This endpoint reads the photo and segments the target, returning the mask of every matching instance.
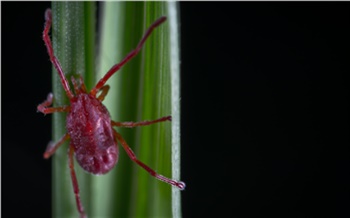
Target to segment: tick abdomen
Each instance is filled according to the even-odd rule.
[[[111,125],[111,122],[109,114],[105,106],[97,99],[89,94],[82,93],[71,99],[71,110],[67,117],[67,129],[71,139],[71,143],[74,147],[76,160],[85,171],[95,174],[104,174],[110,171],[115,165],[118,159],[118,151],[116,142]]]

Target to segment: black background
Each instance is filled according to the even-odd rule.
[[[280,3],[233,2],[209,3],[198,3],[180,2],[181,22],[182,130],[182,178],[188,187],[183,193],[183,217],[350,217],[349,140],[349,87],[347,77],[349,73],[350,30],[349,3],[306,2]],[[1,59],[2,140],[1,153],[2,217],[50,217],[51,211],[50,199],[51,169],[50,161],[43,160],[42,153],[51,137],[50,118],[43,118],[42,114],[36,113],[36,107],[51,90],[51,66],[41,36],[44,20],[43,13],[50,3],[36,3],[2,2]]]

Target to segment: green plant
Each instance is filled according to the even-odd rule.
[[[52,36],[55,53],[60,61],[67,78],[79,74],[83,75],[87,88],[91,89],[99,78],[114,64],[118,62],[130,51],[136,46],[146,28],[156,19],[162,15],[168,15],[168,21],[155,31],[137,56],[111,78],[108,83],[111,89],[104,102],[109,110],[113,120],[122,121],[137,121],[147,119],[153,119],[170,114],[174,117],[172,123],[165,123],[134,129],[118,129],[140,159],[162,174],[179,180],[179,123],[180,119],[179,98],[178,43],[177,30],[176,4],[164,2],[107,2],[103,4],[100,38],[98,49],[95,49],[95,15],[96,7],[94,2],[52,2],[53,21]],[[82,201],[87,214],[93,217],[99,216],[126,217],[181,216],[180,199],[180,194],[178,190],[156,180],[135,164],[130,161],[125,152],[121,147],[119,163],[113,171],[103,176],[95,176],[87,174],[75,163]],[[53,171],[53,213],[55,217],[77,217],[77,213],[67,165],[67,147],[63,146],[54,156]],[[55,106],[69,104],[55,70],[53,70],[53,90],[55,98]],[[65,113],[56,113],[53,117],[53,141],[65,134]],[[94,56],[98,50],[98,59]],[[98,63],[96,68],[95,59]]]

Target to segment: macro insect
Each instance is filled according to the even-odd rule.
[[[71,91],[68,81],[57,58],[54,53],[49,33],[52,21],[52,14],[50,8],[45,11],[45,24],[43,34],[43,38],[51,61],[58,73],[63,87],[70,101],[70,106],[51,107],[53,100],[53,93],[49,94],[44,102],[38,105],[37,110],[44,114],[48,114],[58,112],[67,112],[66,125],[67,132],[56,142],[50,142],[47,147],[44,153],[44,158],[48,159],[64,142],[70,139],[68,154],[68,158],[71,178],[78,211],[81,217],[86,217],[82,203],[80,199],[78,183],[75,172],[73,154],[81,167],[86,171],[95,175],[107,174],[117,163],[119,154],[118,147],[118,141],[126,152],[130,159],[148,172],[152,176],[181,190],[185,189],[185,183],[168,178],[159,174],[139,160],[123,138],[113,127],[126,127],[130,128],[139,126],[143,126],[166,121],[171,121],[171,116],[166,116],[155,120],[136,122],[118,122],[111,120],[108,110],[102,103],[109,90],[109,86],[105,84],[108,79],[130,60],[139,53],[144,43],[154,29],[166,21],[166,17],[161,17],[154,22],[147,30],[135,49],[130,52],[120,63],[113,65],[107,73],[102,77],[91,91],[87,92],[82,76],[78,81],[71,77],[75,95]]]

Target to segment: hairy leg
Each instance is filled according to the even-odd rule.
[[[87,218],[86,213],[85,215],[84,209],[82,205],[79,193],[78,180],[77,182],[76,174],[74,168],[74,161],[73,157],[74,151],[74,147],[71,145],[70,145],[68,154],[69,158],[69,165],[72,182],[74,192],[76,200],[77,207],[80,215],[80,218]]]
[[[54,107],[50,107],[48,106],[52,105],[53,99],[53,94],[51,93],[49,93],[46,100],[42,103],[37,106],[37,110],[43,113],[44,114],[48,114],[56,112],[66,112],[70,111],[70,106]]]
[[[49,143],[44,153],[44,158],[47,159],[54,154],[57,149],[67,140],[71,137],[67,133],[63,135],[60,140],[55,143],[51,142],[53,141],[49,142]]]
[[[108,85],[103,86],[100,90],[101,90],[101,94],[96,98],[98,99],[102,102],[107,94],[108,94],[108,92],[110,88],[110,86]]]
[[[155,123],[167,121],[171,121],[171,116],[167,116],[154,120],[149,121],[131,122],[121,122],[111,121],[112,125],[112,126],[123,127],[131,128],[139,126],[143,126],[150,125]]]
[[[69,84],[65,76],[61,66],[58,60],[54,54],[54,53],[50,37],[49,36],[49,32],[51,27],[52,19],[51,9],[47,9],[45,12],[45,25],[43,33],[43,39],[45,43],[51,61],[58,73],[62,84],[64,89],[65,90],[67,95],[70,99],[74,97],[69,87]]]
[[[110,70],[105,74],[103,78],[101,78],[94,88],[91,90],[90,94],[94,96],[95,96],[99,89],[101,89],[109,78],[115,73],[123,66],[135,56],[138,54],[142,47],[145,42],[154,29],[164,22],[165,22],[166,18],[166,17],[163,16],[156,20],[148,29],[140,41],[136,48],[129,53],[120,63],[116,64],[110,68]]]
[[[169,184],[175,186],[181,190],[184,190],[185,188],[185,183],[181,181],[177,181],[172,179],[167,178],[155,172],[155,171],[139,160],[137,158],[134,153],[123,138],[119,133],[114,130],[115,137],[117,138],[117,139],[121,144],[130,158],[130,159],[143,168],[152,176],[158,179],[159,180]]]

